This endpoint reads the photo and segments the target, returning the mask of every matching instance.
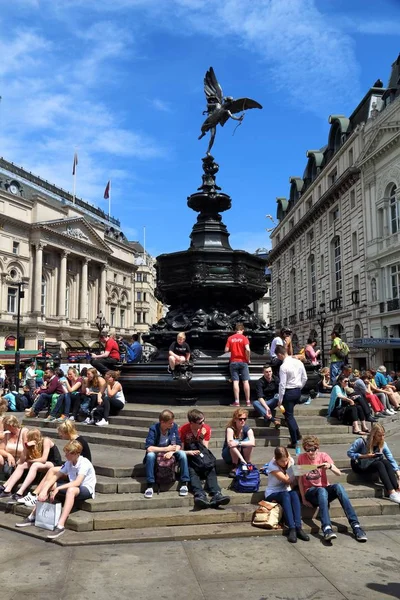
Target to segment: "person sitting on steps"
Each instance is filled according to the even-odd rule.
[[[94,368],[98,370],[101,375],[103,375],[109,370],[115,368],[120,361],[120,354],[119,347],[117,341],[107,332],[101,337],[101,341],[105,343],[105,348],[103,352],[99,354],[92,354],[91,364]]]
[[[260,416],[264,418],[266,423],[269,424],[273,419],[275,428],[279,428],[281,423],[280,419],[275,418],[275,410],[278,404],[279,394],[278,396],[279,382],[279,378],[273,374],[272,367],[266,364],[263,369],[263,376],[256,382],[256,391],[257,399],[253,403],[253,407]]]
[[[188,422],[179,428],[179,435],[182,441],[184,451],[188,457],[191,488],[194,495],[194,502],[196,507],[203,508],[216,508],[221,505],[227,505],[230,501],[229,496],[223,495],[217,481],[217,477],[215,463],[215,457],[211,454],[203,453],[204,448],[208,449],[209,443],[211,436],[211,427],[205,423],[205,418],[203,413],[197,409],[192,409],[187,414]],[[213,465],[206,463],[204,467],[200,457],[209,462],[214,462]],[[210,494],[212,500],[208,500],[205,490]],[[202,479],[205,479],[205,487],[203,490]]]
[[[352,433],[356,434],[369,433],[366,422],[367,417],[361,405],[356,403],[353,399],[348,397],[346,391],[346,387],[348,383],[348,379],[344,375],[340,375],[337,384],[333,386],[329,403],[327,416],[336,418],[342,423],[346,425],[352,425]],[[361,430],[358,422],[359,420],[361,424]]]
[[[311,465],[311,470],[304,475],[298,477],[299,489],[303,505],[310,508],[318,507],[324,541],[329,542],[338,537],[332,528],[329,511],[329,505],[334,499],[338,499],[352,528],[356,540],[360,542],[367,542],[367,537],[360,525],[358,518],[345,490],[341,484],[329,484],[326,471],[331,470],[335,475],[340,476],[341,472],[335,465],[331,457],[327,454],[319,451],[320,445],[318,437],[310,435],[304,437],[302,443],[304,452],[298,456],[298,465]]]
[[[144,460],[146,471],[147,488],[145,491],[144,497],[149,499],[153,497],[153,487],[155,483],[155,471],[157,458],[157,454],[163,453],[166,459],[175,456],[179,466],[180,472],[180,479],[179,496],[188,496],[188,489],[187,485],[190,481],[187,457],[185,453],[181,448],[182,444],[179,434],[178,427],[174,420],[174,413],[170,410],[166,409],[161,412],[159,416],[159,422],[152,425],[149,430],[145,443],[146,454]]]
[[[233,414],[226,428],[225,440],[222,452],[222,457],[225,462],[232,467],[228,477],[234,478],[236,475],[236,470],[239,464],[247,465],[251,460],[252,451],[255,446],[255,439],[253,430],[246,424],[248,417],[248,411],[243,409],[238,408]]]
[[[190,347],[186,342],[186,336],[184,332],[180,332],[177,336],[177,340],[170,345],[169,349],[168,360],[169,364],[168,369],[171,374],[172,372],[173,378],[177,377],[177,368],[183,365],[189,361],[191,353]]]

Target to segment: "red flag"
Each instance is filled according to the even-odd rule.
[[[110,181],[108,181],[108,182],[105,189],[104,194],[104,199],[109,199],[110,185]]]
[[[77,153],[74,153],[74,157],[73,166],[72,174],[75,175],[76,171],[76,168],[78,164],[78,157]]]

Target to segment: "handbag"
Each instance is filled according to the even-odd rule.
[[[62,506],[60,502],[56,503],[42,502],[38,501],[36,505],[35,526],[38,527],[53,531],[57,525],[59,520],[61,516]]]
[[[14,455],[14,459],[15,465],[13,466],[9,464],[7,460],[4,463],[3,468],[3,472],[5,476],[5,479],[9,479],[10,477],[14,472],[16,468],[17,464],[17,452],[19,444],[20,436],[21,436],[22,428],[20,428],[16,446]]]
[[[258,507],[253,514],[252,519],[252,525],[256,527],[267,529],[282,529],[281,523],[283,512],[281,505],[275,502],[270,502],[263,500],[258,503]]]

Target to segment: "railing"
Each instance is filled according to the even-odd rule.
[[[354,290],[351,295],[351,303],[354,304],[359,304],[360,300],[359,299],[359,294],[360,294],[359,290]]]
[[[307,319],[309,319],[310,320],[315,318],[316,314],[316,307],[314,306],[315,307],[308,308],[306,312]]]
[[[289,316],[289,324],[291,325],[295,325],[297,322],[297,318],[296,314],[294,314]]]
[[[304,311],[301,311],[299,314],[299,321],[304,321]]]
[[[341,310],[342,306],[342,298],[340,297],[338,297],[330,301],[329,304],[330,311],[336,311]]]
[[[391,311],[399,310],[400,308],[400,302],[398,298],[394,298],[396,299],[388,300],[387,303],[387,310],[388,312]]]

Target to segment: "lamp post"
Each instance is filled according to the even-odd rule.
[[[19,282],[16,284],[18,289],[17,300],[17,329],[15,355],[15,381],[16,391],[19,392],[19,387],[20,379],[19,381],[20,361],[20,329],[21,307],[21,299],[24,298],[24,292],[22,288],[24,284],[23,282]]]
[[[317,314],[318,316],[317,323],[319,324],[321,333],[321,348],[322,362],[322,366],[325,366],[325,362],[324,341],[324,327],[326,322],[326,318],[325,303],[321,303]]]
[[[99,333],[99,340],[101,337],[103,329],[105,329],[106,325],[106,320],[102,312],[103,311],[100,311],[97,316],[95,322],[97,328]]]

